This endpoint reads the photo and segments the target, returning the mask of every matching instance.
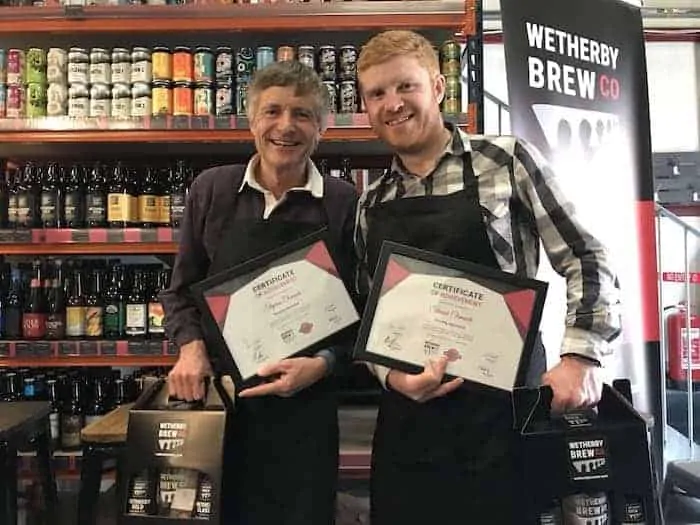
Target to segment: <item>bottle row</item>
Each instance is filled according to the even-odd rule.
[[[552,508],[540,514],[537,523],[544,525],[604,525],[611,524],[618,525],[647,524],[648,516],[642,497],[628,494],[610,494],[602,492],[577,493],[563,498],[553,503]]]
[[[192,166],[183,159],[164,165],[131,164],[120,161],[110,164],[96,162],[86,168],[82,163],[63,165],[57,162],[42,164],[30,161],[20,168],[8,169],[0,179],[0,229],[33,228],[119,228],[138,227],[145,228],[168,227],[179,228],[182,221],[189,188],[196,174]],[[326,162],[319,162],[319,168],[324,175],[336,176],[353,183],[352,163],[347,158],[342,160],[342,169],[330,171]]]
[[[108,49],[104,48],[40,48],[0,50],[0,117],[15,118],[36,118],[50,116],[131,118],[149,116],[207,116],[246,115],[249,84],[255,72],[276,61],[299,61],[317,71],[328,92],[330,112],[348,114],[364,111],[357,87],[357,47],[353,45],[292,46],[283,45],[276,48],[269,46],[233,48],[229,46],[165,47],[141,47]],[[448,80],[443,110],[447,113],[461,113],[461,48],[458,42],[449,39],[436,49],[441,59],[441,71]]]
[[[97,339],[161,339],[165,338],[164,313],[159,294],[169,286],[170,270],[158,265],[124,265],[115,261],[93,261],[69,260],[66,265],[59,259],[45,261],[37,258],[30,268],[20,265],[11,268],[5,263],[0,270],[0,339],[14,340],[19,339],[30,340]]]
[[[179,468],[164,468],[162,469],[147,469],[132,477],[129,482],[125,513],[130,515],[145,516],[158,516],[166,518],[207,520],[211,518],[214,486],[207,475],[195,469]]]
[[[63,450],[75,450],[81,447],[80,431],[86,426],[120,405],[134,401],[143,389],[143,377],[150,376],[162,377],[167,374],[167,370],[158,368],[134,370],[133,374],[122,376],[120,371],[107,368],[79,369],[5,369],[0,372],[0,400],[5,402],[24,401],[48,401],[51,405],[50,421],[51,437],[54,447]]]

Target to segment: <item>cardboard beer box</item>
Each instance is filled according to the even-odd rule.
[[[222,509],[224,446],[227,425],[230,421],[234,403],[217,379],[209,383],[205,401],[193,405],[168,399],[167,382],[160,380],[142,393],[130,412],[124,458],[120,465],[119,525],[152,524],[156,525],[195,524],[226,524]]]
[[[629,524],[662,525],[662,521],[658,491],[658,481],[651,457],[648,422],[631,406],[628,381],[614,381],[614,387],[605,384],[601,401],[596,409],[581,410],[555,415],[550,412],[552,392],[549,387],[517,392],[514,398],[517,426],[520,430],[521,477],[524,515],[523,525],[625,525]]]

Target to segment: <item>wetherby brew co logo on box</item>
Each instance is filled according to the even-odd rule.
[[[570,471],[570,476],[573,481],[597,479],[603,479],[609,477],[609,468],[605,442],[604,438],[592,438],[590,439],[584,439],[568,440],[567,442]]]
[[[185,442],[187,435],[187,423],[180,421],[159,421],[158,425],[156,441],[157,446],[155,455],[161,457],[180,457],[183,455]]]

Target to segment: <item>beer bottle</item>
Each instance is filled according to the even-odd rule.
[[[79,163],[74,163],[71,167],[65,186],[64,205],[64,218],[66,227],[78,229],[85,227],[85,176],[83,167]]]
[[[107,218],[108,226],[114,228],[125,228],[132,225],[131,219],[134,212],[132,202],[133,198],[128,180],[129,176],[126,168],[120,160],[114,166],[108,190],[107,200],[108,204],[107,211]]]
[[[5,304],[5,326],[4,331],[6,339],[16,339],[22,337],[22,333],[23,303],[24,305],[21,271],[17,266],[11,270],[11,282],[10,287]]]
[[[340,178],[345,181],[353,185],[355,184],[352,175],[351,158],[343,158],[341,164],[341,173]]]
[[[82,276],[80,270],[73,270],[70,281],[71,286],[66,301],[66,335],[69,337],[80,338],[84,337],[86,333],[85,318],[85,299],[83,295],[84,290],[82,282]]]
[[[38,187],[37,183],[38,175],[38,169],[32,161],[28,161],[25,165],[17,185],[17,227],[22,228],[35,228],[40,226],[39,216],[38,195]]]
[[[153,167],[148,166],[144,175],[138,196],[138,214],[140,226],[144,228],[152,228],[157,226],[160,218],[160,212],[158,206],[158,195],[156,177],[156,172]]]
[[[40,208],[41,220],[44,228],[59,228],[63,226],[61,214],[63,210],[63,204],[61,201],[63,196],[60,187],[61,182],[63,178],[61,167],[56,163],[52,161],[44,171],[41,183]]]
[[[94,380],[93,387],[93,398],[91,403],[86,412],[85,424],[88,425],[100,418],[108,412],[107,397],[107,389],[103,378],[98,377]]]
[[[647,519],[645,508],[644,499],[640,496],[628,494],[624,494],[617,497],[615,503],[615,518],[614,522],[620,525],[646,525]]]
[[[168,274],[167,270],[163,269],[156,274],[157,278],[154,281],[151,287],[151,292],[148,303],[148,333],[151,338],[163,338],[165,334],[165,329],[164,318],[165,316],[162,304],[160,300],[160,293],[167,288]]]
[[[9,169],[5,169],[4,164],[0,172],[0,229],[8,228],[9,216],[8,218],[9,206],[9,184],[8,180],[9,174]]]
[[[135,269],[133,276],[133,280],[130,292],[126,297],[125,304],[126,315],[125,334],[128,337],[145,337],[147,333],[148,319],[146,287],[144,271],[140,269]]]
[[[23,399],[22,393],[20,387],[20,382],[21,378],[16,372],[12,371],[6,375],[6,386],[7,388],[5,396],[3,397],[3,401],[8,402],[19,401]]]
[[[95,162],[92,166],[87,177],[86,196],[86,223],[88,228],[102,228],[106,226],[107,220],[107,198],[105,190],[105,174],[103,165],[99,162]]]
[[[323,177],[327,177],[330,176],[330,170],[328,162],[328,160],[324,158],[319,161],[318,165],[318,169],[320,173]]]
[[[63,262],[60,260],[54,260],[54,274],[49,292],[47,311],[47,339],[58,340],[65,338],[65,329],[66,325],[65,312],[66,303],[65,299],[63,275]]]
[[[209,520],[211,518],[212,510],[211,508],[212,504],[212,496],[213,488],[210,477],[201,473],[196,495],[195,506],[193,518]]]
[[[86,308],[85,309],[85,326],[86,336],[92,338],[102,338],[104,334],[103,322],[104,318],[104,307],[102,294],[103,290],[103,270],[98,268],[93,271],[92,276],[91,285],[88,293],[85,299]]]
[[[128,489],[126,513],[134,515],[154,515],[154,478],[152,474],[147,468],[142,471],[134,476],[130,481]]]
[[[156,170],[156,188],[158,215],[158,225],[161,227],[166,227],[170,225],[170,194],[168,184],[168,171],[161,167]]]
[[[171,166],[170,175],[170,223],[173,228],[180,228],[183,221],[185,205],[188,193],[186,164],[184,160],[177,160],[174,170]]]
[[[47,380],[48,399],[50,403],[50,412],[49,416],[50,428],[50,435],[52,443],[52,448],[58,448],[60,441],[60,413],[61,405],[57,381],[54,377]]]
[[[22,326],[24,339],[42,339],[46,337],[46,331],[47,311],[44,293],[44,285],[42,277],[42,264],[40,260],[35,260],[33,264],[33,274],[30,285],[30,289],[28,299],[24,309]]]
[[[20,170],[15,168],[11,169],[8,169],[7,173],[8,181],[8,211],[7,213],[8,219],[7,228],[14,229],[18,227],[18,209],[19,205],[18,200],[18,181]]]
[[[71,392],[69,402],[64,405],[64,410],[62,415],[61,434],[61,448],[65,450],[74,450],[80,448],[81,442],[81,431],[84,426],[84,416],[82,404],[82,394],[83,384],[80,379],[74,379],[71,383]]]
[[[121,287],[121,283],[122,265],[112,265],[110,272],[110,279],[105,291],[104,298],[104,334],[107,339],[118,339],[124,335],[125,314],[124,303]]]

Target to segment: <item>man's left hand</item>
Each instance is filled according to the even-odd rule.
[[[239,397],[256,397],[270,395],[276,395],[282,397],[289,397],[315,383],[325,375],[327,366],[325,360],[320,357],[301,357],[282,360],[276,363],[265,365],[258,371],[258,375],[263,378],[272,378],[269,382],[240,391]]]
[[[551,408],[552,412],[559,413],[574,409],[595,406],[600,400],[602,394],[603,380],[603,370],[595,364],[572,356],[563,356],[557,365],[543,375],[543,384],[552,387],[553,395]]]

